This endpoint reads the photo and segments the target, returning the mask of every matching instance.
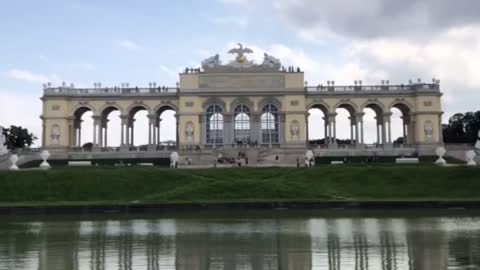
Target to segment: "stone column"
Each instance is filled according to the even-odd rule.
[[[327,141],[329,141],[328,136],[329,138],[329,131],[328,133],[329,126],[328,121],[328,117],[323,116],[325,117],[323,117],[324,121],[324,143],[326,144],[330,143]]]
[[[81,127],[79,127],[78,130],[78,147],[82,147],[81,142]]]
[[[377,144],[381,144],[380,129],[380,124],[377,120],[377,126],[376,124],[377,132]]]
[[[106,123],[105,127],[104,136],[104,147],[108,147],[108,126]]]
[[[155,139],[156,136],[155,131],[156,128],[155,125],[157,118],[157,116],[155,115],[148,115],[149,123],[148,127],[149,131],[148,136],[148,147],[147,147],[149,151],[153,151],[156,150],[156,146]]]
[[[361,142],[362,144],[366,143],[364,141],[364,125],[363,118],[360,122],[361,130]]]
[[[206,124],[206,117],[204,113],[200,113],[202,114],[199,114],[199,118],[200,132],[200,143],[201,145],[205,145],[207,141],[206,140],[206,129],[207,131]]]
[[[409,144],[410,142],[408,137],[409,137],[408,131],[408,127],[410,124],[410,116],[408,115],[403,115],[402,118],[403,136],[403,144]]]
[[[355,116],[356,123],[355,128],[355,132],[356,144],[363,144],[363,119],[364,113],[356,113]],[[361,133],[360,131],[361,128]],[[361,139],[360,137],[361,135]]]
[[[391,117],[392,113],[388,112],[390,113],[386,113],[383,115],[382,130],[383,128],[382,132],[383,144],[390,144],[392,143],[391,136]]]
[[[251,116],[251,138],[252,142],[258,141],[256,142],[261,143],[261,117],[259,113],[252,113]]]
[[[223,115],[224,119],[223,128],[223,145],[231,145],[234,141],[234,123],[233,114],[231,113],[224,113]]]
[[[93,127],[93,151],[99,151],[100,149],[99,140],[100,142],[101,132],[101,117],[99,116],[92,116],[94,124]]]
[[[128,116],[122,115],[120,116],[121,122],[121,141],[120,146],[121,148],[125,148],[127,145],[127,141],[128,139],[126,138],[128,130]]]
[[[281,112],[283,113],[279,113],[278,118],[279,116],[278,126],[279,124],[278,129],[279,135],[278,141],[280,144],[284,144],[285,142],[285,131],[286,133],[285,127],[286,117],[285,113]]]
[[[162,119],[158,118],[157,118],[156,125],[157,129],[156,133],[157,139],[156,138],[157,143],[155,144],[161,144],[160,126]],[[178,133],[178,128],[177,130],[177,135]],[[178,122],[176,125],[178,126]],[[177,142],[178,144],[178,141]]]

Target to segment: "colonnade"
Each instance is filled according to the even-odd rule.
[[[108,115],[102,117],[102,116],[96,115],[92,116],[93,122],[93,134],[91,143],[93,147],[103,148],[108,147],[108,132],[109,128],[108,121],[109,123]],[[134,115],[120,115],[120,147],[134,147],[135,121]],[[148,146],[155,146],[160,144],[160,124],[162,120],[159,115],[149,114],[148,116]],[[82,129],[81,125],[82,121],[81,117],[73,120],[72,132],[73,134],[71,141],[71,145],[75,147],[80,148],[86,142],[82,142]]]
[[[379,114],[375,117],[376,123],[376,139],[375,144],[393,144],[392,135],[392,112]],[[365,144],[364,119],[365,113],[361,112],[362,113],[351,113],[349,118],[350,122],[350,140],[351,144]],[[337,144],[337,112],[333,113],[324,113],[324,132],[325,144]],[[402,132],[403,144],[413,143],[413,133],[414,127],[411,120],[412,116],[410,115],[404,115],[401,117],[402,121]]]

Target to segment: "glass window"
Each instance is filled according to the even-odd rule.
[[[279,143],[279,119],[278,108],[272,104],[268,104],[263,107],[262,111],[261,120],[262,143],[266,144]]]
[[[234,138],[236,143],[248,143],[250,142],[250,138],[251,130],[250,131],[251,124],[250,119],[251,119],[250,115],[250,111],[248,107],[246,105],[240,104],[235,108],[234,113]]]
[[[220,106],[213,104],[207,108],[206,115],[206,140],[207,144],[223,144],[223,135],[224,125],[223,112]]]

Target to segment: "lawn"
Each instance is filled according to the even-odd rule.
[[[14,172],[6,171],[0,172],[0,206],[30,205],[35,206],[90,205],[179,203],[258,202],[302,202],[351,201],[355,202],[378,201],[480,201],[480,168],[421,166],[398,166],[379,165],[375,166],[321,166],[313,168],[244,168],[214,169],[174,169],[146,167],[131,167],[59,168],[46,171],[36,171],[30,170]]]

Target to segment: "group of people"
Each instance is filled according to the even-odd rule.
[[[201,71],[201,69],[199,68],[186,68],[185,71],[185,73],[200,73]]]
[[[296,67],[296,68],[293,66],[289,66],[288,68],[288,72],[301,72],[301,71],[300,67]],[[286,72],[287,70],[283,65],[282,67],[282,71]]]

